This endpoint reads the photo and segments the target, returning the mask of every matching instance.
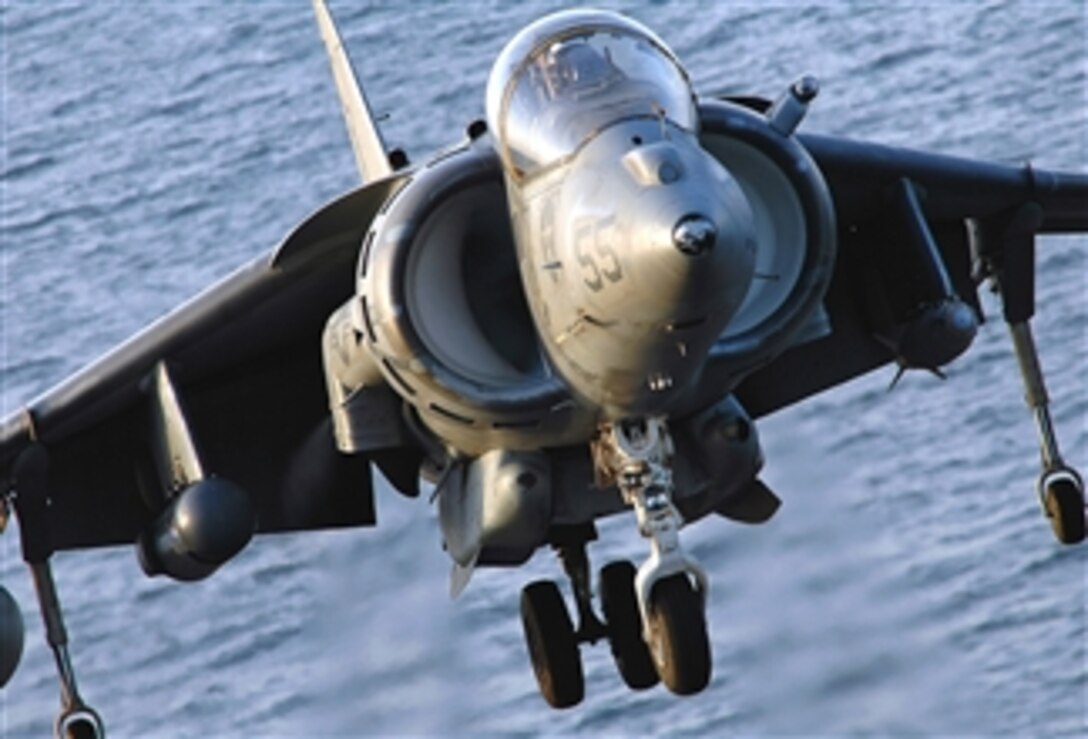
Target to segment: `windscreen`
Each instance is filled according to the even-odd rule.
[[[501,113],[501,134],[508,162],[522,175],[529,175],[572,154],[584,142],[612,123],[635,117],[657,117],[694,132],[697,119],[692,91],[683,73],[669,55],[648,38],[620,30],[597,30],[564,36],[540,46],[519,65],[508,83]]]

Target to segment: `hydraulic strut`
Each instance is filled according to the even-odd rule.
[[[558,555],[570,580],[574,594],[579,618],[575,636],[579,643],[594,643],[608,635],[607,628],[596,615],[592,606],[592,591],[589,572],[589,562],[586,550],[586,545],[583,541],[575,544],[567,544],[557,547]]]
[[[1085,508],[1083,480],[1076,470],[1066,464],[1061,455],[1051,414],[1043,372],[1030,325],[1035,309],[1035,237],[1042,222],[1042,209],[1032,202],[1000,217],[972,224],[974,247],[983,278],[988,276],[1002,299],[1003,316],[1008,326],[1024,389],[1025,402],[1032,414],[1037,429],[1042,470],[1037,488],[1043,508],[1059,541],[1065,544],[1077,544],[1085,539]]]
[[[628,505],[634,508],[640,534],[651,543],[651,555],[639,569],[636,577],[635,588],[648,644],[653,639],[649,631],[651,595],[655,584],[669,577],[681,573],[689,576],[704,599],[708,589],[708,580],[702,568],[682,550],[678,533],[685,522],[673,502],[672,456],[673,446],[665,420],[657,418],[642,418],[606,425],[593,448],[596,471],[601,481],[615,482]]]
[[[45,629],[46,639],[55,659],[60,685],[61,711],[54,726],[57,739],[101,739],[105,733],[101,718],[80,696],[68,648],[68,637],[50,563],[52,553],[48,517],[48,457],[43,447],[33,443],[19,457],[14,468],[15,506],[20,525],[20,535],[24,559],[30,568]]]

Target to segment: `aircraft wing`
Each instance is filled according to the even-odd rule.
[[[392,176],[346,194],[305,220],[276,251],[245,266],[3,421],[0,427],[0,484],[8,488],[15,459],[35,440],[49,452],[49,530],[54,550],[132,542],[156,513],[145,501],[148,486],[156,484],[151,445],[151,395],[147,390],[150,376],[160,363],[166,364],[183,404],[206,471],[240,485],[254,499],[259,531],[374,524],[374,511],[368,460],[337,454],[331,430],[320,346],[325,321],[353,292],[357,251],[373,216],[404,178]],[[309,503],[300,507],[290,496],[305,495]]]
[[[896,360],[893,351],[876,336],[896,316],[887,314],[888,303],[901,314],[910,307],[896,304],[894,292],[912,279],[908,271],[895,271],[895,252],[903,248],[902,223],[891,196],[897,184],[907,179],[921,195],[922,209],[957,295],[980,315],[970,236],[971,229],[1001,229],[1024,205],[1036,210],[1035,233],[1088,232],[1088,177],[956,158],[820,135],[798,136],[821,170],[831,192],[837,216],[839,246],[834,274],[825,302],[832,329],[831,335],[790,349],[746,379],[737,394],[753,417],[767,414]],[[1031,316],[1034,252],[1029,246],[1014,269],[1025,271],[1020,321]]]

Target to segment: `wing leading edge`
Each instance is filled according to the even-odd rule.
[[[832,193],[838,222],[839,254],[825,303],[833,330],[829,336],[792,348],[742,382],[737,394],[753,416],[765,415],[897,360],[896,353],[882,337],[898,321],[909,320],[916,306],[902,262],[907,229],[896,212],[895,193],[906,182],[919,196],[926,229],[931,233],[955,293],[982,317],[977,292],[980,280],[979,251],[987,252],[989,261],[1024,260],[1021,285],[1005,284],[1006,319],[1026,320],[1033,312],[1033,290],[1022,282],[1033,280],[1033,240],[1035,233],[1088,233],[1088,176],[988,163],[820,135],[800,135],[800,140],[819,166]],[[1017,299],[1019,316],[1008,315],[1013,288],[1023,296]],[[1028,240],[1029,248],[1006,248],[1005,238]],[[1027,218],[1027,230],[1017,236],[1011,231]]]
[[[320,350],[321,333],[329,314],[353,293],[356,253],[371,219],[402,179],[393,177],[349,193],[306,219],[273,254],[254,260],[8,418],[0,426],[0,482],[10,486],[16,460],[32,443],[43,445],[49,455],[50,536],[53,549],[132,543],[156,513],[157,482],[151,446],[152,410],[149,378],[160,363],[168,368],[186,408],[193,434],[209,472],[232,481],[250,493],[256,508],[259,532],[374,523],[369,465],[365,457],[349,457],[336,453],[329,418]]]

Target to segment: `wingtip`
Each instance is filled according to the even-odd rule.
[[[37,431],[33,412],[28,408],[24,408],[0,420],[0,477],[3,477],[3,470],[10,465],[23,450],[37,439]],[[0,495],[6,492],[0,488]],[[1,486],[4,480],[0,480]]]

